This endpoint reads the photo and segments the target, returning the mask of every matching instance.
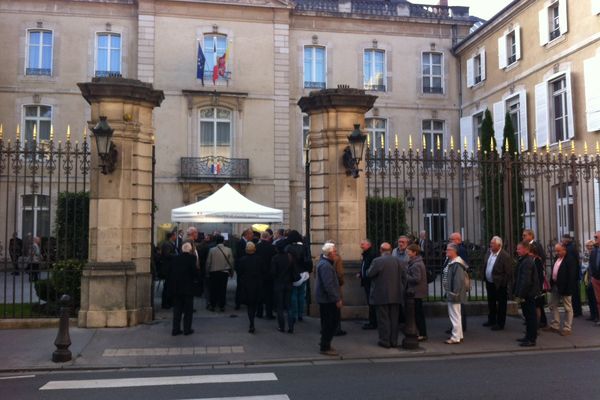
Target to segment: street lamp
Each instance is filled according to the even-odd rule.
[[[97,147],[98,155],[101,161],[102,174],[106,175],[112,173],[116,168],[118,152],[115,145],[111,140],[114,131],[107,122],[107,116],[99,116],[100,120],[95,127],[91,129],[94,135]]]
[[[362,159],[364,146],[367,136],[361,133],[360,124],[354,124],[354,129],[350,135],[347,138],[350,145],[345,148],[343,156],[343,164],[346,169],[346,174],[358,179],[360,170],[359,168],[359,164]]]

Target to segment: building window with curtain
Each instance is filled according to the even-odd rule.
[[[424,94],[443,94],[443,56],[441,53],[431,52],[426,52],[422,54],[422,89]]]
[[[383,149],[387,149],[387,120],[383,118],[365,118],[365,129],[369,138],[368,138],[371,145],[372,154],[375,154]]]
[[[219,81],[227,81],[230,77],[230,71],[228,71],[227,64],[230,60],[227,60],[227,36],[220,34],[205,34],[203,51],[206,58],[204,70],[204,78],[208,80]]]
[[[551,130],[551,136],[552,142],[557,142],[567,140],[569,137],[568,118],[571,118],[568,114],[567,98],[568,94],[565,75],[564,75],[550,82],[551,104],[551,121],[552,125]]]
[[[95,76],[98,77],[121,76],[121,64],[122,54],[121,35],[116,33],[98,33],[96,37],[96,59]]]
[[[515,31],[513,29],[506,37],[507,60],[507,65],[510,65],[517,61],[517,43]]]
[[[424,120],[422,123],[422,139],[425,146],[423,150],[424,167],[429,168],[434,167],[442,168],[443,166],[441,160],[443,159],[444,139],[444,121],[438,120]]]
[[[514,142],[519,150],[520,151],[521,146],[523,142],[521,139],[521,111],[520,96],[515,96],[506,100],[506,111],[509,115],[511,120],[514,132]],[[502,143],[497,145],[504,147],[506,143]]]
[[[326,51],[325,47],[319,46],[304,46],[304,88],[317,89],[322,89],[326,88]]]
[[[22,206],[21,210],[22,214],[21,226],[22,232],[22,236],[25,237],[29,234],[33,236],[46,237],[50,236],[50,196],[37,194],[28,194],[26,195],[22,195]]]
[[[385,51],[374,49],[364,49],[363,64],[363,73],[364,89],[376,91],[386,91],[385,62]]]
[[[27,58],[26,75],[35,76],[52,76],[53,43],[53,32],[46,30],[27,30]]]
[[[232,111],[229,109],[214,107],[200,109],[200,157],[221,157],[230,158],[232,154]]]
[[[33,139],[34,126],[36,131],[36,140],[37,142],[50,140],[50,129],[52,121],[52,110],[51,106],[39,105],[26,105],[24,108],[24,139],[31,143]]]
[[[424,228],[429,234],[430,237],[433,242],[441,242],[447,239],[448,236],[447,231],[447,199],[435,197],[437,198],[427,198],[423,199],[423,206]]]
[[[551,5],[548,9],[548,19],[549,35],[549,39],[552,40],[560,36],[561,35],[560,22],[559,13],[560,13],[558,1]]]

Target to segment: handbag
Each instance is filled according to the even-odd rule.
[[[551,291],[551,287],[550,284],[547,279],[546,276],[544,276],[542,292],[546,293]]]

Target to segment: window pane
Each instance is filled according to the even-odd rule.
[[[214,143],[214,137],[213,126],[214,126],[213,122],[203,121],[201,123],[201,136],[200,138],[201,146],[212,146]]]
[[[40,116],[44,118],[51,118],[51,107],[47,106],[40,106],[39,108],[40,112]]]
[[[432,67],[433,75],[441,75],[441,66],[434,66]]]
[[[102,71],[108,71],[108,50],[104,49],[98,49],[97,64],[97,70]]]
[[[51,67],[52,52],[52,48],[49,46],[44,46],[42,50],[42,61],[41,68],[48,69],[52,68]]]
[[[120,49],[121,45],[121,39],[120,35],[111,35],[110,38],[111,48],[114,49]]]
[[[22,213],[22,228],[23,236],[24,236],[28,233],[32,233],[34,232],[33,219],[33,210],[23,210]]]
[[[50,212],[47,210],[38,210],[37,213],[37,225],[35,230],[37,236],[44,237],[48,237],[50,234]]]
[[[441,65],[442,59],[442,55],[440,54],[434,53],[432,56],[432,63],[435,64]]]
[[[207,109],[202,109],[200,112],[200,117],[203,118],[213,118],[214,116],[214,108],[205,108]]]
[[[34,195],[23,195],[22,198],[23,207],[33,207],[34,201]]]
[[[218,122],[217,125],[217,145],[222,146],[229,146],[230,142],[230,123],[228,122]]]
[[[36,117],[38,112],[38,107],[36,106],[26,106],[25,109],[25,115],[28,116],[32,116]]]
[[[50,138],[50,128],[51,122],[49,121],[40,121],[40,130],[38,133],[38,139],[41,140],[49,140]]]
[[[44,32],[43,35],[43,44],[46,45],[51,45],[52,43],[52,32]]]
[[[110,71],[116,72],[120,72],[120,50],[111,50]]]
[[[107,48],[108,46],[108,36],[105,34],[99,34],[98,37],[98,48]]]
[[[219,108],[221,109],[217,109],[217,118],[220,119],[230,119],[231,115],[231,111],[230,110]]]
[[[443,130],[443,121],[434,121],[433,124],[433,129],[437,131],[439,131]]]
[[[371,118],[367,118],[369,119],[365,119],[365,128],[372,128],[373,126],[373,119]]]
[[[39,53],[39,47],[35,45],[30,45],[29,48],[29,55],[28,64],[29,68],[39,68],[40,64]]]
[[[431,125],[431,121],[429,120],[426,120],[422,121],[422,129],[425,130],[430,130]]]
[[[430,75],[431,73],[431,68],[428,63],[427,65],[426,63],[426,66],[424,63],[423,68],[423,74],[426,75]]]
[[[375,119],[375,128],[378,129],[385,129],[386,124],[386,120],[382,119]]]
[[[29,141],[33,140],[33,131],[35,125],[36,127],[36,121],[30,120],[26,120],[25,123],[25,139]]]
[[[441,78],[434,78],[432,79],[433,83],[433,87],[440,88],[441,88]]]

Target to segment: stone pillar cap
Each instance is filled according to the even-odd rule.
[[[96,77],[90,82],[77,83],[86,101],[90,104],[95,100],[106,98],[116,98],[138,102],[146,102],[151,104],[156,107],[160,106],[165,97],[163,90],[154,90],[152,83],[146,83],[136,79],[130,79],[119,77]]]
[[[338,88],[326,89],[310,92],[309,96],[305,96],[300,99],[297,104],[301,108],[302,112],[309,113],[312,111],[342,107],[354,107],[360,109],[363,113],[372,108],[378,96],[366,94],[365,90],[347,87],[349,86],[340,85]]]

